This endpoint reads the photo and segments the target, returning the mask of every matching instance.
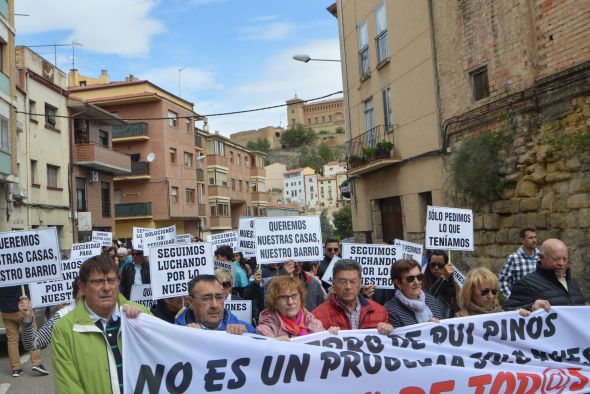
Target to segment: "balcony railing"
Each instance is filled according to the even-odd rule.
[[[73,151],[73,160],[75,164],[102,171],[109,172],[119,175],[128,175],[131,170],[131,163],[130,156],[128,155],[91,142],[91,143],[74,144]]]
[[[202,182],[204,182],[204,170],[202,169],[197,169],[196,171],[197,181]]]
[[[202,148],[203,147],[202,142],[202,137],[199,135],[195,135],[195,147],[200,148]]]
[[[150,175],[150,164],[151,163],[147,162],[132,161],[131,164],[131,176],[141,176]]]
[[[144,122],[139,123],[133,123],[121,125],[116,125],[112,127],[112,134],[113,142],[124,141],[130,139],[148,139],[148,125]]]
[[[379,125],[346,142],[347,161],[349,170],[377,161],[388,159],[395,156],[394,130],[392,126],[387,126]]]
[[[118,218],[132,217],[143,216],[152,216],[152,207],[150,202],[145,203],[133,203],[115,204],[115,217]]]

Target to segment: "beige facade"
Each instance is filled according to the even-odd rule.
[[[265,169],[267,181],[267,189],[272,191],[274,189],[282,191],[283,187],[283,175],[287,170],[286,165],[281,163],[274,163],[269,165],[265,166]]]
[[[284,131],[282,127],[267,126],[256,130],[252,130],[244,131],[236,133],[230,135],[230,139],[234,142],[238,144],[246,147],[249,141],[255,141],[259,139],[264,139],[268,140],[271,149],[277,149],[281,147],[281,136]]]
[[[344,129],[345,120],[343,100],[342,98],[327,100],[317,101],[306,103],[301,99],[296,96],[287,101],[287,111],[288,127],[293,129],[298,123],[310,128],[317,132],[324,130],[335,133],[337,128]]]
[[[423,238],[426,204],[442,202],[442,164],[437,107],[434,66],[429,15],[428,2],[407,0],[401,1],[351,0],[335,2],[328,10],[339,19],[340,41],[345,100],[348,104],[347,108],[347,153],[352,194],[353,230],[359,239],[369,242],[389,241],[395,238],[414,240]],[[389,143],[395,144],[391,150]]]

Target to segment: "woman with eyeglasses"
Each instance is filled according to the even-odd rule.
[[[500,312],[504,311],[497,301],[497,294],[499,290],[499,282],[497,276],[491,271],[484,267],[478,267],[469,271],[464,284],[460,292],[459,299],[459,305],[461,309],[455,316],[459,317]],[[521,308],[518,312],[523,316],[528,316],[531,312]]]
[[[322,323],[307,310],[303,306],[305,299],[305,289],[302,282],[298,278],[284,275],[274,277],[268,286],[266,298],[267,308],[261,312],[257,328],[257,333],[266,336],[286,340],[290,338],[317,332],[324,331]]]
[[[428,256],[428,263],[424,273],[425,275],[423,286],[424,290],[439,300],[445,307],[445,318],[454,317],[456,313],[459,309],[457,301],[457,295],[459,292],[459,288],[452,275],[454,268],[453,264],[449,260],[448,254],[441,250],[432,250]]]
[[[446,318],[444,305],[440,301],[430,294],[423,291],[422,286],[425,276],[421,271],[419,263],[414,260],[403,259],[395,262],[391,271],[391,276],[396,288],[393,297],[384,305],[388,312],[391,323],[394,327],[398,327],[427,322],[437,322],[441,319]]]
[[[233,285],[232,284],[232,277],[231,273],[228,269],[222,268],[216,268],[215,271],[215,276],[222,286],[223,292],[225,295],[225,300],[241,300],[242,298],[237,295],[232,294]]]

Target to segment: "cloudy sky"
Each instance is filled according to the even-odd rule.
[[[194,103],[198,114],[212,114],[282,104],[296,94],[304,100],[343,90],[339,63],[321,62],[302,63],[292,60],[293,54],[308,54],[312,57],[339,59],[337,20],[325,10],[334,0],[58,0],[47,1],[17,0],[14,12],[30,16],[16,16],[17,45],[61,44],[76,41],[83,45],[75,51],[75,65],[82,75],[97,77],[102,69],[107,69],[112,80],[123,80],[128,73],[151,81],[175,94],[179,91],[178,83],[180,74],[180,96]],[[282,108],[240,115],[209,117],[210,128],[226,135],[238,131],[286,124],[286,110]],[[70,47],[59,47],[57,53],[57,66],[66,72],[71,68],[72,52]],[[53,48],[32,48],[53,62],[54,58]]]

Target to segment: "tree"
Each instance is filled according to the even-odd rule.
[[[334,233],[334,229],[330,222],[327,214],[327,210],[323,209],[320,215],[320,223],[322,234],[323,240],[325,240],[330,237],[333,237]]]
[[[322,142],[317,148],[313,147],[301,146],[299,153],[299,167],[309,167],[313,168],[317,172],[321,172],[324,165],[330,161],[335,160],[335,156],[334,152],[330,147],[330,146]]]
[[[323,162],[322,166],[327,163],[335,159],[335,155],[333,151],[330,147],[330,146],[323,142],[318,146],[318,155]]]
[[[345,238],[353,236],[352,219],[351,204],[347,204],[337,211],[333,213],[333,222],[335,229],[335,235],[341,240]]]
[[[256,142],[251,140],[247,142],[247,148],[253,150],[262,152],[267,153],[270,151],[270,146],[271,148],[270,142],[265,138],[257,138]]]
[[[309,144],[313,143],[316,137],[315,133],[312,128],[307,128],[301,124],[297,124],[294,128],[288,129],[281,135],[281,142],[286,148],[298,147]]]

